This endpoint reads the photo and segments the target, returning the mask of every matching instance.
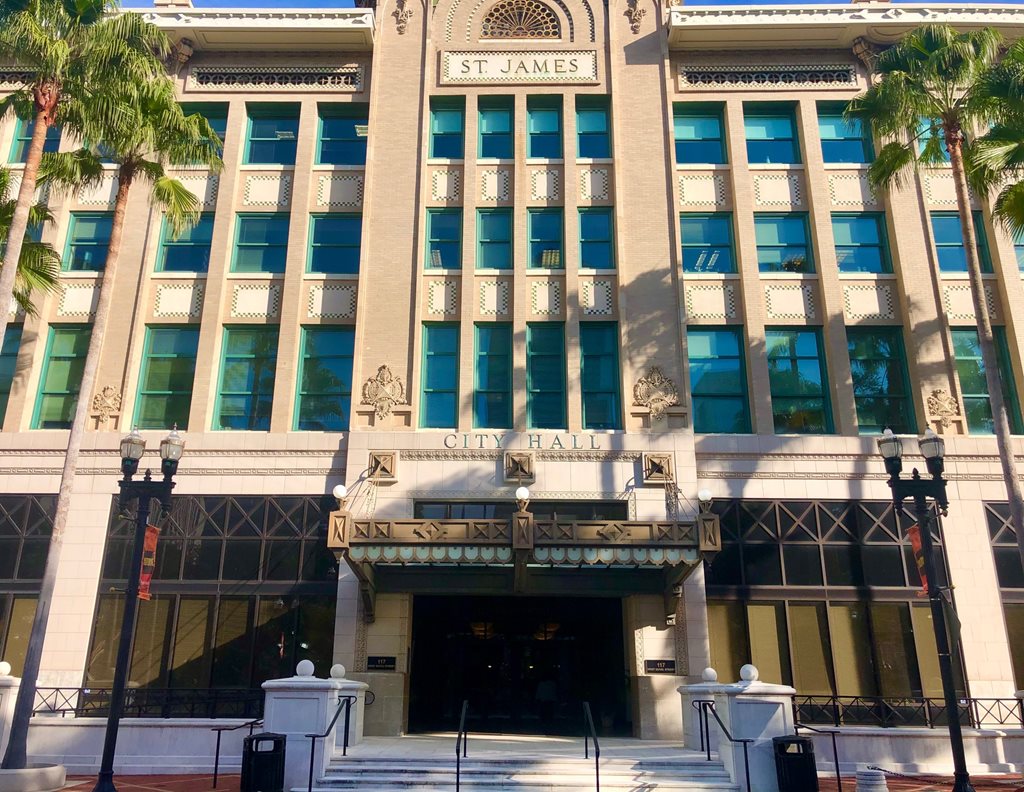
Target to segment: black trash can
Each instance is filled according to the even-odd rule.
[[[286,735],[271,733],[261,733],[245,737],[243,741],[243,749],[240,784],[240,792],[283,792],[284,782]]]
[[[773,744],[779,790],[783,792],[818,792],[819,788],[813,743],[810,738],[798,736],[773,737]]]

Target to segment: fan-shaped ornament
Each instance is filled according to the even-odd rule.
[[[485,16],[482,27],[482,37],[486,39],[560,39],[560,27],[558,17],[550,8],[537,0],[501,0]]]

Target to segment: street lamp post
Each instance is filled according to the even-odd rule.
[[[120,442],[123,477],[120,482],[119,510],[123,513],[132,501],[137,501],[134,542],[115,669],[100,770],[93,792],[117,792],[113,780],[113,767],[120,719],[124,708],[125,692],[137,605],[146,530],[148,524],[152,499],[159,499],[161,511],[165,513],[170,510],[174,476],[185,445],[175,427],[160,445],[162,480],[154,481],[148,469],[140,481],[133,480],[145,450],[145,442],[136,428]]]
[[[877,442],[889,477],[888,483],[893,493],[894,511],[898,529],[903,500],[912,499],[920,537],[923,568],[935,636],[954,766],[954,792],[975,792],[967,769],[950,645],[944,607],[944,595],[939,585],[930,525],[934,506],[929,504],[929,498],[943,514],[947,509],[946,482],[942,477],[944,466],[944,441],[928,428],[918,442],[920,451],[925,460],[930,479],[922,478],[915,467],[909,480],[901,478],[903,441],[887,428]]]

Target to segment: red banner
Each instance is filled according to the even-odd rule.
[[[150,587],[155,568],[157,546],[160,529],[153,525],[147,525],[144,542],[138,599],[148,601],[151,600]]]
[[[925,568],[920,530],[919,526],[915,523],[907,529],[907,535],[910,540],[914,557],[921,582],[923,591],[918,593],[918,597],[928,596],[928,582]]]

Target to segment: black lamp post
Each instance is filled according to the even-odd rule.
[[[120,483],[119,508],[123,513],[132,501],[137,501],[134,543],[125,598],[125,602],[100,770],[93,792],[117,792],[113,780],[113,768],[119,725],[123,710],[140,582],[145,536],[153,498],[159,500],[162,513],[170,511],[174,476],[184,449],[184,442],[174,427],[160,445],[162,480],[154,481],[147,469],[141,482],[133,479],[145,450],[145,441],[135,428],[120,444],[123,477]]]
[[[894,511],[898,527],[904,499],[912,499],[920,537],[924,576],[926,580],[942,683],[954,766],[954,792],[974,792],[966,764],[958,701],[944,607],[944,595],[939,585],[930,525],[933,513],[932,501],[941,513],[945,514],[948,508],[946,481],[941,477],[944,470],[944,440],[929,429],[917,442],[931,478],[923,479],[915,467],[909,479],[901,479],[903,442],[887,428],[877,442],[889,477],[888,483],[893,493]]]

